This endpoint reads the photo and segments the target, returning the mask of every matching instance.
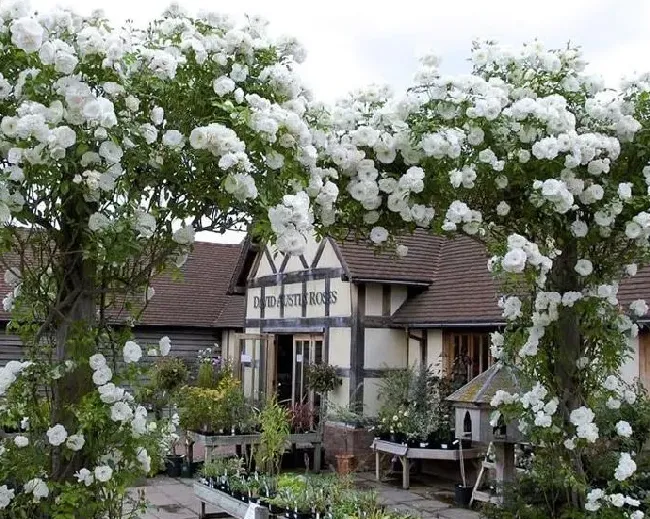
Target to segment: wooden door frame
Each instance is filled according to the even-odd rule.
[[[260,379],[263,375],[264,381],[260,380],[260,390],[264,389],[266,398],[274,391],[273,380],[269,375],[275,368],[276,359],[275,350],[276,346],[274,334],[237,333],[235,336],[235,351],[233,367],[236,378],[242,383],[242,392],[244,388],[243,371],[241,361],[241,355],[246,350],[242,346],[247,340],[259,341],[260,346],[259,371]],[[255,343],[252,349],[252,354],[251,358],[252,370],[251,388],[253,392],[255,388],[255,376],[257,357],[257,348]]]

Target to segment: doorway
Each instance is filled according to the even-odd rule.
[[[291,405],[292,401],[293,377],[293,335],[276,335],[276,385],[277,399],[280,404]]]

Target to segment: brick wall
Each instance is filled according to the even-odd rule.
[[[323,468],[328,468],[329,466],[336,467],[335,455],[346,453],[346,433],[347,435],[347,453],[352,454],[356,456],[357,470],[371,470],[374,466],[374,456],[370,447],[373,441],[373,434],[366,429],[356,428],[339,423],[329,422],[325,424],[323,433],[324,459],[325,463]]]

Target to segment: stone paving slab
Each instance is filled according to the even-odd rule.
[[[373,489],[377,491],[381,502],[386,504],[387,508],[396,510],[424,519],[479,519],[480,515],[475,511],[452,507],[453,485],[434,481],[427,483],[420,482],[409,490],[400,489],[400,481],[388,482],[376,482],[371,473],[361,473],[356,477],[360,487]],[[147,486],[131,489],[132,494],[136,495],[137,491],[144,491],[148,504],[146,512],[142,513],[139,519],[197,519],[200,506],[198,499],[194,496],[191,479],[173,479],[160,476],[147,481]],[[217,508],[207,508],[208,513],[218,511]],[[442,499],[451,498],[447,503],[438,499],[434,495]]]

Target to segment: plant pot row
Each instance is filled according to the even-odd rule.
[[[256,495],[250,495],[237,490],[230,489],[227,482],[221,481],[216,481],[212,478],[206,479],[202,477],[199,481],[209,487],[224,493],[235,499],[244,503],[256,503],[269,509],[270,514],[289,519],[317,519],[323,515],[319,512],[300,512],[284,507],[278,506],[270,501],[274,496],[261,497]]]
[[[445,439],[434,438],[422,439],[408,439],[404,434],[382,434],[375,439],[405,445],[411,448],[435,449],[448,450],[459,450],[461,441],[463,449],[467,449],[471,448],[472,444],[471,440],[464,439],[462,440],[457,440],[453,438]]]

